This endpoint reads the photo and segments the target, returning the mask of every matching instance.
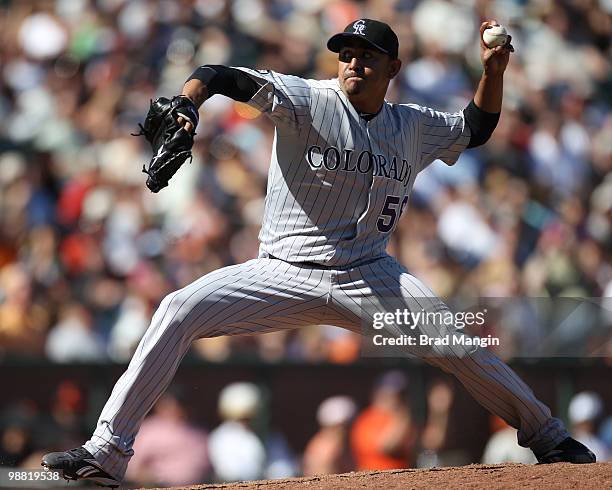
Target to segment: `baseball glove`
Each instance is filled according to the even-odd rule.
[[[170,179],[187,159],[192,159],[191,150],[195,133],[191,133],[182,127],[177,120],[179,116],[189,121],[195,130],[198,122],[198,111],[192,101],[186,96],[176,96],[171,99],[160,97],[151,101],[149,110],[146,116],[144,124],[139,124],[140,132],[134,136],[144,135],[152,148],[154,155],[149,164],[143,166],[143,172],[148,175],[146,185],[155,194],[168,185]]]

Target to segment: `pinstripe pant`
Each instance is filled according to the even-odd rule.
[[[389,298],[393,298],[394,309],[400,302],[406,308],[424,307],[436,309],[446,308],[442,301],[391,257],[386,257],[365,264],[343,269],[323,269],[305,265],[300,266],[271,258],[260,258],[212,272],[164,298],[156,312],[127,369],[117,382],[101,414],[93,436],[84,445],[107,472],[121,480],[133,453],[132,446],[142,420],[168,386],[192,342],[197,339],[225,335],[260,333],[315,324],[335,325],[359,332],[372,313],[390,308]],[[438,353],[424,351],[418,355],[428,362],[457,377],[480,404],[518,429],[519,443],[541,453],[551,449],[568,435],[562,424],[507,365],[485,349],[475,347]],[[428,332],[433,336],[441,332]]]

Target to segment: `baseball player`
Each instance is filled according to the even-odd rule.
[[[89,479],[101,485],[118,486],[124,476],[140,424],[172,379],[175,372],[194,339],[217,336],[260,333],[315,324],[334,324],[360,333],[375,311],[388,310],[390,304],[442,312],[448,308],[430,289],[385,252],[389,238],[405,208],[416,175],[438,158],[452,166],[464,149],[484,144],[495,128],[501,111],[503,75],[513,49],[510,43],[489,50],[482,41],[483,31],[495,22],[484,22],[480,28],[480,52],[484,70],[473,99],[463,111],[448,114],[412,104],[393,104],[384,100],[388,85],[400,70],[397,36],[386,23],[360,18],[329,39],[327,47],[338,55],[338,77],[330,80],[308,80],[275,72],[211,65],[198,67],[182,88],[183,102],[197,108],[211,96],[218,93],[249,104],[269,116],[276,127],[272,149],[259,258],[213,271],[163,299],[125,372],[117,382],[101,414],[92,437],[81,448],[44,455],[42,466],[61,471],[66,479]],[[456,376],[480,404],[518,429],[518,439],[521,446],[530,447],[541,463],[559,462],[587,463],[596,461],[590,450],[570,437],[564,426],[509,367],[487,350],[477,346],[464,349],[424,350],[416,355]],[[197,110],[182,111],[178,121],[184,131],[193,132],[197,123]],[[443,327],[423,327],[431,336],[442,335]]]

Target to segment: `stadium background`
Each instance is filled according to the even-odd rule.
[[[219,95],[204,104],[192,165],[185,165],[164,192],[154,196],[145,189],[141,165],[150,157],[141,139],[130,137],[154,96],[176,94],[195,66],[206,63],[263,68],[314,78],[334,77],[337,59],[324,48],[326,39],[357,17],[373,17],[389,22],[399,35],[403,69],[389,91],[389,101],[417,103],[455,112],[467,104],[480,74],[477,40],[479,22],[494,18],[509,28],[516,49],[505,76],[504,110],[498,127],[487,146],[465,152],[452,169],[438,161],[418,177],[409,211],[400,223],[389,250],[442,297],[473,296],[612,297],[611,238],[612,168],[612,3],[608,0],[393,1],[253,0],[162,1],[78,0],[5,1],[0,1],[0,321],[0,465],[9,466],[37,464],[36,455],[47,449],[64,449],[88,436],[111,386],[124,367],[162,296],[213,269],[255,257],[273,128],[267,119]],[[197,342],[180,370],[172,391],[193,422],[207,432],[221,423],[215,404],[222,388],[235,381],[254,381],[260,389],[261,405],[251,425],[262,439],[274,428],[285,442],[292,462],[284,467],[300,475],[305,446],[317,430],[317,405],[330,395],[353,396],[358,412],[366,408],[379,373],[398,368],[408,377],[406,395],[412,415],[410,466],[433,461],[417,455],[463,453],[447,461],[478,462],[492,430],[487,414],[445,376],[417,363],[360,359],[358,337],[331,327],[312,328],[255,337],[221,338]],[[512,363],[564,420],[573,395],[588,389],[601,397],[593,427],[610,444],[610,427],[601,423],[612,411],[609,383],[612,343],[607,342],[591,357],[519,361]],[[442,442],[432,451],[423,437],[434,418],[428,395],[439,378],[448,381],[453,400]],[[588,333],[577,326],[571,341],[589,343]],[[200,481],[216,478],[208,464]],[[443,43],[431,37],[442,30],[447,34]],[[509,360],[517,352],[501,352]]]

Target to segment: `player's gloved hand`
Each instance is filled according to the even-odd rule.
[[[148,175],[146,186],[155,193],[167,186],[169,181],[184,162],[192,157],[191,149],[193,145],[194,130],[198,123],[198,110],[190,99],[185,96],[176,96],[171,99],[160,97],[151,102],[144,124],[139,124],[140,130],[137,136],[143,135],[151,145],[154,155],[149,164],[143,166],[143,172]]]

